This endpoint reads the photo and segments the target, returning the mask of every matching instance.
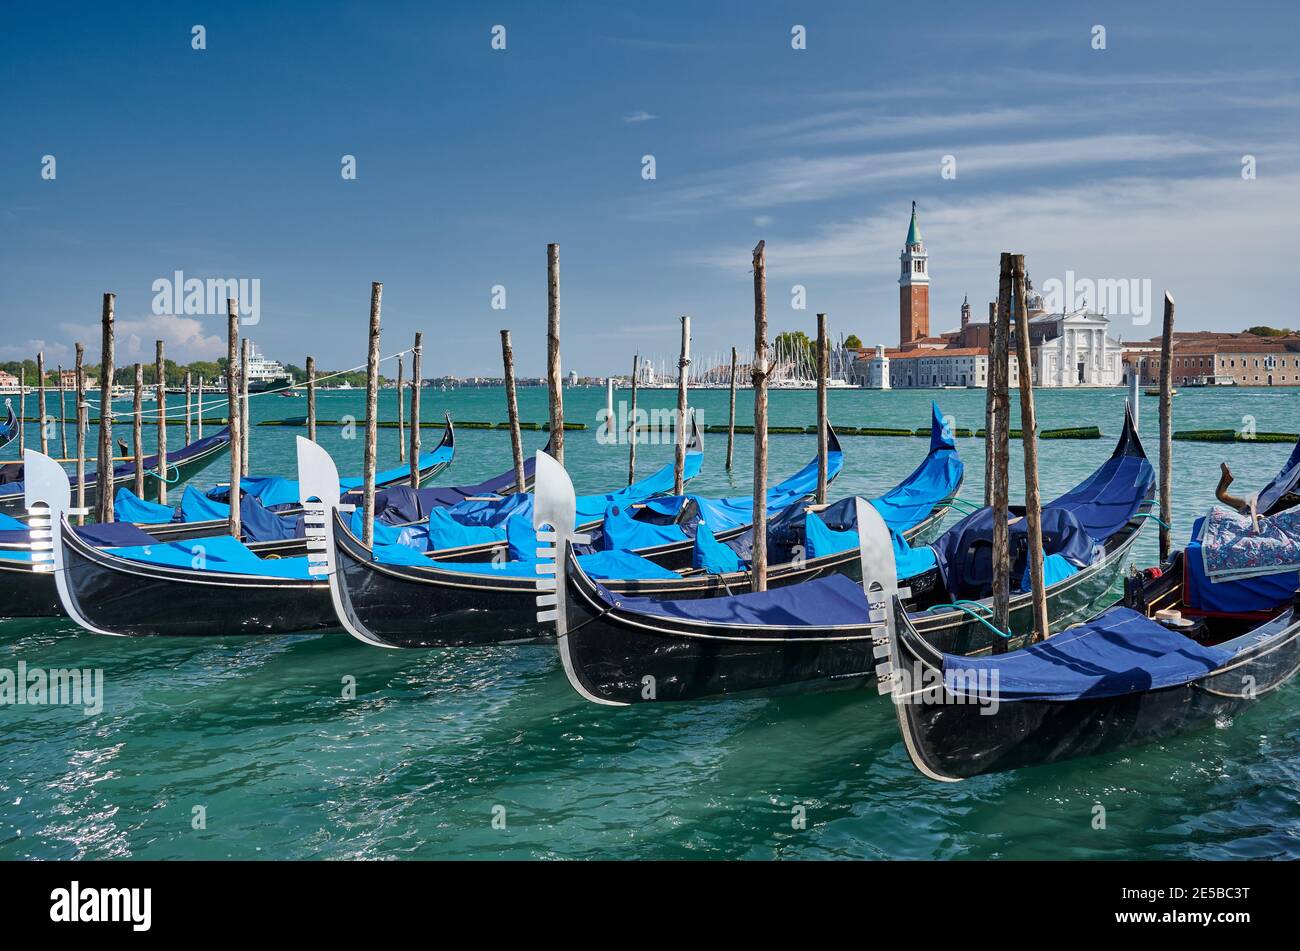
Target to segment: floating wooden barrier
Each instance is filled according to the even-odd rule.
[[[470,421],[454,420],[454,426],[459,429],[509,430],[511,425],[507,422]],[[284,419],[259,421],[255,426],[262,427],[302,427],[306,425],[306,417],[294,417]],[[339,420],[317,419],[315,424],[319,427],[353,425],[364,426],[368,423],[364,417],[346,422]],[[532,431],[549,431],[549,423],[527,422],[519,422],[520,429]],[[565,421],[564,427],[566,431],[587,429],[587,423]],[[395,421],[378,421],[375,426],[382,429],[397,429],[399,424]],[[440,428],[445,424],[439,421],[420,421],[420,428]],[[408,421],[405,426],[411,425]]]
[[[1203,430],[1175,431],[1172,435],[1173,440],[1208,442],[1228,442],[1293,443],[1300,439],[1300,434],[1280,432],[1263,432],[1247,433],[1235,430],[1228,429],[1224,430]]]

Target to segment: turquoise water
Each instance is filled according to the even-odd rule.
[[[482,652],[378,650],[339,634],[208,640],[112,639],[82,633],[63,620],[0,620],[0,666],[103,668],[106,701],[97,717],[69,707],[0,707],[0,858],[393,858],[397,857],[562,858],[1174,858],[1300,857],[1300,694],[1290,686],[1232,722],[1147,748],[947,785],[923,780],[906,759],[889,706],[872,692],[612,709],[586,704],[571,691],[550,648],[503,648]],[[1099,425],[1103,440],[1041,443],[1041,478],[1045,498],[1066,490],[1111,452],[1125,397],[1115,390],[1037,393],[1040,427]],[[1228,460],[1245,491],[1259,486],[1286,460],[1289,445],[1175,443],[1173,477],[1176,538],[1211,502],[1220,460]],[[1174,400],[1176,428],[1240,428],[1249,415],[1259,430],[1300,430],[1300,392],[1186,389]],[[925,426],[932,395],[961,428],[983,425],[982,392],[871,392],[831,392],[831,419],[850,426]],[[592,428],[567,434],[567,462],[580,492],[606,489],[626,478],[626,448],[597,445],[594,424],[603,390],[567,390],[565,415]],[[900,480],[926,453],[923,439],[845,438],[846,465],[832,495],[880,493]],[[439,481],[474,482],[509,466],[507,433],[460,430],[456,460]],[[725,436],[706,436],[706,468],[692,488],[712,494],[747,491],[752,442],[738,436],[735,473],[724,470]],[[504,419],[501,390],[425,391],[426,417],[448,410],[461,419]],[[254,428],[253,471],[292,472],[294,428]],[[812,436],[771,437],[772,476],[794,471],[816,452]],[[813,418],[814,394],[779,391],[772,396],[772,424],[806,424]],[[959,439],[968,467],[964,497],[982,500],[982,439]],[[321,430],[344,475],[360,470],[361,443]],[[320,416],[362,415],[363,395],[355,392],[321,394]],[[254,420],[303,414],[304,400],[254,399]],[[725,423],[727,393],[706,390],[693,396],[707,423]],[[1142,433],[1155,462],[1158,401],[1144,396]],[[545,419],[545,394],[531,389],[520,392],[524,420]],[[641,446],[639,473],[670,460],[670,446]],[[1148,528],[1136,549],[1137,564],[1155,563],[1156,533]],[[396,433],[380,431],[381,464],[396,464]],[[640,406],[671,406],[673,392],[642,392]],[[1013,441],[1012,478],[1018,496],[1023,470]],[[222,478],[220,463],[195,480],[205,486]],[[751,416],[749,393],[740,392],[738,419]],[[527,451],[540,447],[545,433],[524,433]],[[342,697],[347,677],[356,678],[355,700]],[[1105,808],[1106,829],[1094,829],[1097,805]],[[203,807],[207,827],[194,829],[195,807]],[[388,392],[381,413],[394,418],[393,393]]]

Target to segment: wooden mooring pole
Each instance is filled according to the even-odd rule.
[[[193,437],[192,418],[192,376],[191,371],[187,370],[184,377],[185,397],[185,445],[189,445],[192,441]]]
[[[114,521],[113,490],[113,466],[110,460],[114,456],[112,438],[112,399],[114,368],[114,320],[115,294],[104,293],[101,320],[102,337],[101,352],[100,417],[96,472],[96,519],[101,523]]]
[[[60,420],[60,432],[61,454],[64,458],[68,458],[66,399],[66,381],[63,368],[61,364],[57,367],[59,378]]]
[[[84,344],[78,341],[75,345],[75,384],[76,448],[76,507],[84,512],[86,502],[85,495],[85,480],[86,442],[88,426],[88,407],[86,401],[86,389],[84,367]],[[77,514],[78,525],[85,525],[85,514]]]
[[[203,440],[203,414],[204,412],[203,399],[205,380],[201,375],[198,379],[198,385],[196,397],[196,410],[197,416],[196,435],[199,440]]]
[[[412,369],[410,407],[410,416],[411,428],[409,456],[411,477],[411,487],[418,489],[420,484],[420,458],[422,449],[421,428],[422,349],[422,332],[416,332],[412,354]]]
[[[993,445],[991,502],[993,522],[992,542],[993,572],[992,594],[993,604],[993,625],[1002,631],[1008,631],[1010,602],[1009,517],[1009,351],[1012,286],[1009,256],[1004,254],[1001,260],[998,306],[996,315],[997,331],[990,337],[996,348],[990,355],[992,381],[995,391],[995,401],[992,440]],[[1004,653],[1008,646],[1004,638],[994,636],[992,647],[993,653]]]
[[[984,446],[984,506],[993,505],[995,441],[995,435],[998,417],[999,394],[996,383],[996,373],[993,364],[999,349],[998,336],[1000,325],[995,304],[990,304],[989,313],[989,359],[986,374],[985,437]]]
[[[168,500],[168,444],[167,435],[165,346],[164,341],[157,339],[155,360],[156,386],[156,400],[158,409],[157,426],[157,455],[158,501],[165,506]]]
[[[729,403],[728,434],[725,467],[729,472],[732,468],[734,455],[735,415],[737,384],[737,350],[733,345],[731,352],[730,395]]]
[[[767,590],[766,496],[768,440],[767,421],[768,414],[767,319],[765,264],[765,241],[760,241],[753,252],[753,270],[755,346],[751,376],[754,394],[753,527],[751,589],[756,592]]]
[[[631,385],[630,407],[628,428],[629,454],[628,485],[630,485],[635,481],[636,459],[636,450],[640,435],[637,423],[636,413],[639,378],[640,357],[637,353],[633,358]]]
[[[134,469],[133,492],[139,498],[144,499],[143,430],[142,416],[144,383],[142,363],[136,362],[134,366],[134,383],[132,409],[132,440]]]
[[[1160,511],[1159,548],[1160,563],[1165,565],[1170,555],[1172,518],[1171,505],[1172,438],[1172,338],[1175,314],[1175,304],[1171,292],[1165,291],[1164,303],[1161,354],[1160,399],[1159,407],[1160,451],[1159,490]]]
[[[404,362],[403,355],[399,354],[397,358],[397,378],[396,382],[397,402],[397,437],[399,452],[399,462],[406,461],[404,430],[404,412],[403,397],[404,375]]]
[[[20,368],[19,408],[18,419],[18,436],[19,458],[23,457],[26,446],[26,416],[25,405],[27,385],[26,386],[25,365]]]
[[[241,538],[240,497],[242,478],[241,458],[241,417],[239,393],[240,377],[238,361],[239,339],[239,319],[237,301],[228,297],[227,302],[228,330],[227,363],[226,374],[228,428],[230,440],[230,464],[228,534],[237,539]]]
[[[549,440],[551,455],[563,466],[564,460],[564,443],[562,377],[560,345],[560,280],[559,247],[557,243],[547,244],[548,264],[548,322],[547,345],[547,373],[549,392]]]
[[[502,348],[503,370],[506,391],[507,407],[515,480],[515,492],[523,492],[526,485],[526,479],[518,410],[513,354],[510,331],[503,328],[500,332]]]
[[[43,351],[39,351],[37,355],[38,399],[39,439],[42,454],[48,455],[48,445],[46,391],[45,371]]]
[[[363,526],[363,544],[367,547],[373,546],[376,468],[377,454],[377,407],[380,349],[380,327],[381,321],[382,283],[372,281],[369,321],[366,402],[366,423],[364,453]]]
[[[1028,559],[1033,607],[1033,626],[1031,640],[1046,638],[1050,633],[1044,582],[1044,552],[1037,452],[1037,427],[1034,401],[1029,324],[1026,314],[1026,278],[1023,254],[1009,255],[1013,286],[1013,314],[1017,319],[1017,354],[1025,480],[1025,506],[1029,549]]]
[[[828,348],[826,314],[817,314],[817,399],[818,461],[817,484],[815,499],[816,504],[825,506],[827,498],[828,466],[827,402]]]
[[[316,370],[314,357],[309,355],[306,359],[307,391],[307,437],[311,442],[316,442]]]
[[[674,495],[682,495],[685,486],[684,474],[687,434],[688,377],[690,362],[690,316],[681,316],[681,334],[675,443],[674,480]]]
[[[251,353],[251,342],[249,338],[244,338],[241,342],[240,372],[239,376],[240,384],[240,427],[241,441],[239,447],[241,458],[241,472],[246,476],[250,470],[249,450],[250,432],[249,379],[249,369]]]

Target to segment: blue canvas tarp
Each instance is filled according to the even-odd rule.
[[[662,600],[613,594],[602,588],[600,593],[609,604],[616,603],[619,610],[651,617],[672,618],[708,623],[761,627],[772,626],[806,627],[814,631],[828,627],[849,625],[860,626],[870,622],[870,606],[861,585],[842,575],[836,574],[799,584],[767,591],[704,599]]]
[[[1225,664],[1232,656],[1232,651],[1201,645],[1128,608],[1115,607],[1089,622],[1008,654],[989,657],[944,656],[944,678],[950,693],[974,697],[973,685],[984,683],[983,689],[995,690],[999,702],[1058,701],[1110,697],[1186,684]]]
[[[140,499],[132,490],[123,487],[118,489],[114,497],[114,516],[117,521],[141,524],[163,524],[173,522],[178,514],[172,507]]]
[[[737,553],[717,540],[706,523],[700,522],[696,527],[692,557],[692,567],[702,569],[711,574],[722,574],[743,570],[746,566]]]
[[[462,562],[440,561],[424,557],[408,546],[376,545],[374,549],[375,560],[381,563],[432,568],[469,575],[509,578],[538,578],[537,560],[507,560],[499,562]],[[629,552],[599,552],[577,557],[584,570],[592,578],[647,579],[678,578],[677,574]]]
[[[215,572],[271,577],[305,579],[310,577],[306,557],[262,559],[237,540],[228,536],[213,537],[139,546],[118,547],[105,549],[112,554],[141,563]]]

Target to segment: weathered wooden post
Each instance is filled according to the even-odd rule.
[[[411,409],[410,413],[411,429],[409,454],[411,470],[411,488],[420,488],[420,459],[422,448],[421,430],[422,346],[422,333],[416,332],[412,354]]]
[[[817,374],[818,477],[815,500],[817,505],[825,505],[827,498],[828,466],[827,404],[828,350],[826,315],[822,313],[817,315]]]
[[[186,409],[185,422],[185,445],[189,445],[192,441],[193,430],[192,429],[192,376],[191,371],[186,370],[184,379],[185,393],[185,405]]]
[[[203,439],[203,426],[204,422],[203,417],[204,411],[203,398],[205,383],[204,376],[199,376],[196,398],[196,404],[197,424],[196,435],[199,440]]]
[[[1012,273],[1012,312],[1017,318],[1017,356],[1021,414],[1022,443],[1025,477],[1025,506],[1029,549],[1028,560],[1033,611],[1033,625],[1031,640],[1046,638],[1051,634],[1047,610],[1044,580],[1044,552],[1042,536],[1042,520],[1037,451],[1037,429],[1033,390],[1029,322],[1026,316],[1026,280],[1023,254],[1009,255]]]
[[[1172,338],[1175,314],[1175,304],[1171,292],[1165,291],[1161,351],[1160,401],[1159,409],[1160,447],[1159,494],[1161,514],[1159,537],[1159,555],[1162,566],[1168,559],[1170,551],[1172,518],[1171,505],[1172,437]]]
[[[104,293],[101,320],[102,336],[101,351],[100,420],[96,473],[97,478],[96,517],[99,522],[105,523],[114,521],[113,490],[112,398],[114,370],[114,318],[115,294]]]
[[[134,468],[133,493],[139,498],[144,498],[144,477],[143,426],[142,419],[144,380],[142,364],[138,362],[134,364],[134,382],[132,412],[132,440]]]
[[[57,367],[59,378],[60,425],[61,456],[64,461],[68,460],[68,454],[66,406],[66,380],[63,368],[61,364]]]
[[[1128,405],[1133,422],[1134,430],[1140,432],[1140,421],[1141,369],[1130,375]],[[1161,373],[1163,377],[1165,360],[1161,361]]]
[[[27,389],[25,371],[25,364],[20,369],[20,384],[19,399],[18,428],[19,457],[22,458],[26,447],[25,433],[26,429],[26,421],[25,402]]]
[[[734,453],[735,413],[737,386],[737,350],[733,345],[731,352],[730,394],[729,407],[728,436],[726,455],[726,468],[729,472],[732,468]]]
[[[674,484],[674,495],[682,495],[684,488],[684,474],[687,434],[688,375],[690,364],[690,316],[682,315],[681,320],[681,334],[675,443]]]
[[[227,298],[228,336],[226,377],[228,426],[230,441],[230,477],[228,533],[236,539],[241,538],[240,499],[242,478],[241,429],[241,415],[239,393],[240,377],[238,363],[238,306],[235,299]]]
[[[38,396],[39,437],[42,454],[48,455],[48,438],[46,426],[46,387],[43,351],[38,351],[37,358]]]
[[[314,356],[308,356],[306,360],[307,388],[307,414],[306,418],[307,428],[307,437],[311,442],[316,442],[316,372]]]
[[[996,385],[995,356],[999,349],[998,336],[1000,328],[996,305],[991,304],[989,310],[989,353],[986,374],[985,439],[984,448],[984,506],[992,506],[995,477],[995,434],[998,417],[999,393]]]
[[[1010,320],[1012,289],[1009,255],[1002,254],[999,284],[999,300],[996,318],[998,326],[994,341],[997,349],[991,356],[993,380],[996,396],[994,422],[992,479],[993,536],[992,541],[994,627],[1008,632],[1010,600],[1009,519],[1009,365]],[[994,654],[1007,651],[1006,639],[994,637],[992,647]]]
[[[85,505],[85,484],[86,438],[88,427],[88,407],[86,401],[86,391],[84,367],[84,344],[77,342],[75,346],[75,401],[76,423],[76,506],[84,513]],[[78,514],[78,525],[85,525],[85,514]]]
[[[367,548],[373,545],[376,467],[377,455],[377,410],[380,346],[380,334],[382,283],[372,282],[369,323],[366,402],[366,422],[364,454],[363,521],[363,543]]]
[[[156,340],[156,398],[158,409],[157,432],[157,456],[158,502],[163,505],[167,504],[168,498],[167,487],[168,469],[165,358],[164,341]]]
[[[503,328],[500,332],[502,345],[503,371],[506,392],[508,420],[510,433],[516,492],[523,492],[526,485],[526,479],[518,412],[516,384],[514,371],[513,354],[510,331]]]
[[[397,357],[397,378],[396,382],[397,402],[397,432],[399,451],[399,463],[406,460],[405,445],[403,392],[404,380],[404,362],[403,357],[400,353]]]
[[[768,409],[767,400],[767,326],[765,260],[765,242],[761,240],[753,251],[753,274],[755,317],[755,342],[753,364],[751,373],[754,397],[753,531],[751,588],[754,592],[767,590],[766,498],[768,437],[767,426]]]
[[[241,463],[241,472],[246,475],[250,471],[249,456],[250,425],[249,390],[249,369],[251,354],[251,342],[249,338],[244,338],[241,342],[240,373],[240,399],[239,404],[241,417],[240,422],[241,441],[240,445]]]
[[[547,246],[548,256],[548,302],[547,369],[550,405],[549,422],[551,455],[562,465],[564,461],[564,442],[562,380],[560,345],[560,292],[559,245],[553,242]]]
[[[631,485],[635,480],[636,458],[636,449],[640,434],[637,423],[636,412],[640,359],[637,353],[633,359],[628,433],[629,443],[629,459],[628,484]]]

